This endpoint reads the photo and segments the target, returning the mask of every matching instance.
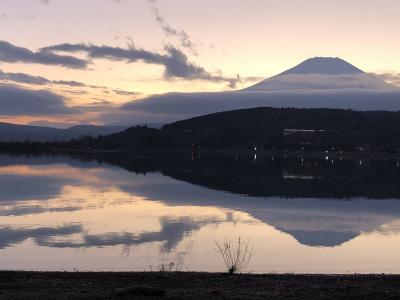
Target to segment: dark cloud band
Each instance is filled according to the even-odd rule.
[[[235,87],[240,78],[231,78],[220,75],[214,75],[208,72],[202,67],[190,62],[187,56],[180,50],[170,45],[166,46],[163,53],[152,52],[144,49],[138,48],[132,43],[126,48],[106,46],[106,45],[99,46],[90,44],[73,44],[67,43],[50,46],[42,48],[35,52],[23,47],[19,47],[5,41],[0,41],[0,62],[15,63],[34,63],[46,65],[62,66],[67,68],[86,69],[91,59],[99,58],[117,61],[124,61],[128,63],[141,62],[152,64],[161,65],[165,67],[164,77],[167,79],[181,78],[187,80],[203,80],[217,82],[227,82],[230,87]],[[83,52],[88,56],[86,60],[69,55],[61,55],[56,52],[65,52],[74,53]],[[25,80],[31,80],[36,83],[42,81],[44,78],[29,78],[25,77]]]
[[[80,59],[72,56],[64,55],[60,55],[49,52],[41,51],[34,52],[26,48],[16,46],[8,42],[4,41],[0,41],[0,62],[15,63],[34,63],[46,65],[50,65],[61,66],[69,68],[82,69],[86,68],[88,63],[86,60]]]
[[[22,88],[17,86],[9,85],[0,85],[0,115],[5,116],[12,116],[23,115],[27,116],[38,115],[50,115],[71,114],[80,112],[77,109],[69,107],[65,104],[65,99],[61,96],[45,90],[36,91]]]
[[[154,64],[161,65],[165,67],[164,77],[167,79],[180,78],[188,80],[203,80],[217,82],[228,82],[229,86],[234,87],[239,79],[237,78],[230,78],[219,75],[214,75],[208,72],[202,67],[190,62],[187,56],[180,50],[170,45],[165,47],[165,53],[158,53],[135,47],[135,44],[130,44],[128,48],[112,47],[104,45],[100,46],[88,44],[73,44],[65,43],[42,48],[40,51],[44,53],[65,52],[75,53],[79,52],[83,52],[87,54],[88,58],[93,59],[99,58],[120,61],[124,61],[128,63],[141,62],[149,64]]]

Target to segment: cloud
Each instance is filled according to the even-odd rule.
[[[143,94],[139,92],[126,91],[117,89],[113,89],[113,92],[119,95],[130,96],[139,96]]]
[[[94,97],[90,98],[97,101],[86,104],[87,105],[112,105],[112,102],[104,99]]]
[[[196,43],[194,43],[189,35],[183,30],[178,30],[173,27],[165,22],[164,18],[160,15],[159,11],[156,7],[152,7],[153,13],[154,13],[156,22],[158,23],[164,32],[167,36],[173,36],[178,38],[182,47],[189,49],[192,53],[193,55],[197,56],[198,54],[197,47]],[[156,2],[152,2],[153,4]]]
[[[169,122],[196,116],[218,112],[256,107],[274,107],[279,108],[283,107],[306,108],[332,108],[362,110],[383,110],[396,111],[400,110],[400,92],[395,90],[350,90],[333,90],[287,91],[249,92],[239,91],[229,92],[191,93],[170,93],[162,95],[156,95],[141,99],[132,101],[125,104],[120,107],[121,115],[121,119],[128,120],[131,114],[130,120],[144,118],[148,122]],[[102,118],[106,120],[108,117],[106,113]],[[114,117],[118,117],[114,112],[110,112]]]
[[[34,76],[29,74],[21,73],[7,73],[0,70],[0,81],[11,81],[16,83],[20,83],[36,85],[53,84],[60,85],[64,85],[72,87],[88,87],[87,85],[81,82],[76,81],[54,80],[50,80],[46,78],[39,76]],[[97,88],[99,87],[92,86],[88,86],[93,88]]]
[[[142,112],[140,111],[126,110],[122,107],[118,108],[105,110],[94,120],[98,123],[105,124],[109,124],[124,125],[131,126],[137,124],[152,124],[157,123],[157,125],[163,125],[167,121],[175,121],[181,119],[182,115],[178,114],[171,114],[164,116],[163,114]]]
[[[51,81],[51,83],[61,85],[65,85],[73,87],[86,87],[86,84],[82,83],[83,82],[73,81],[58,80],[56,81]]]
[[[33,76],[28,74],[20,73],[6,73],[0,70],[0,80],[4,80],[11,81],[18,83],[41,85],[51,83],[51,81],[43,77],[39,76]]]
[[[41,3],[47,5],[51,4],[50,3],[50,0],[40,0]]]
[[[280,75],[272,77],[260,82],[255,85],[245,89],[251,91],[279,91],[310,90],[327,90],[350,89],[366,89],[375,90],[396,88],[387,83],[375,74],[369,74],[361,73],[359,74],[342,74],[338,75],[322,74],[296,74]]]
[[[4,41],[0,41],[0,62],[15,63],[34,63],[38,64],[49,65],[62,66],[67,68],[82,69],[86,68],[88,64],[88,61],[71,56],[61,55],[56,54],[46,51],[40,51],[34,52],[26,48],[16,46],[8,42]]]
[[[374,74],[340,75],[282,75],[273,77],[243,91],[211,93],[172,93],[161,95],[155,95],[142,99],[129,102],[121,107],[121,117],[125,120],[129,119],[129,112],[136,118],[141,115],[145,117],[148,122],[168,122],[211,113],[231,110],[265,106],[274,107],[321,108],[336,108],[360,110],[400,110],[400,90],[384,81],[378,76]],[[385,75],[392,80],[397,80],[396,74]],[[238,77],[239,82],[256,79],[248,78],[242,79]]]
[[[230,87],[234,87],[239,79],[237,78],[231,78],[220,75],[214,75],[208,72],[202,67],[195,64],[189,61],[187,56],[180,50],[170,45],[164,47],[165,53],[158,53],[139,48],[138,48],[132,43],[128,44],[128,48],[113,47],[104,45],[100,46],[89,44],[73,44],[65,43],[42,48],[40,51],[44,53],[65,52],[75,53],[82,52],[86,53],[89,59],[94,59],[99,58],[117,61],[124,61],[128,63],[141,62],[149,64],[155,64],[165,66],[164,78],[169,79],[180,78],[188,80],[203,80],[217,82],[228,82]]]
[[[5,116],[12,116],[23,115],[27,116],[40,115],[56,115],[77,113],[79,110],[67,106],[63,97],[61,96],[45,90],[38,90],[38,91],[26,89],[12,85],[0,85],[0,115]]]
[[[400,85],[400,73],[384,73],[382,74],[375,74],[375,75],[383,80],[396,85]]]
[[[97,101],[91,102],[81,106],[75,106],[74,108],[80,110],[78,111],[87,112],[92,112],[103,113],[112,111],[114,109],[114,105],[109,101],[105,100],[101,100]]]
[[[233,78],[226,77],[221,74],[214,75],[207,71],[202,67],[190,62],[187,56],[180,50],[171,45],[164,46],[164,53],[159,53],[138,48],[131,42],[127,48],[113,47],[104,45],[100,46],[89,44],[74,44],[66,43],[44,47],[35,52],[23,47],[19,47],[5,41],[0,41],[0,62],[15,63],[34,63],[46,65],[52,65],[78,69],[86,69],[91,59],[99,58],[117,61],[124,61],[128,63],[141,62],[151,64],[161,65],[165,67],[164,76],[165,79],[174,79],[178,78],[188,80],[202,80],[216,82],[227,82],[229,87],[234,88],[241,79],[238,77]],[[54,52],[67,52],[74,53],[85,52],[89,59],[83,59],[68,55],[61,55]],[[38,81],[38,77],[34,80]]]

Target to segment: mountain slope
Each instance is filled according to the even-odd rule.
[[[321,57],[316,57],[307,60],[294,67],[275,76],[266,79],[258,83],[243,90],[244,91],[282,91],[305,90],[360,89],[365,89],[378,90],[395,88],[375,75],[366,73],[347,62],[339,58]]]
[[[88,125],[81,125],[75,126],[65,129],[52,128],[50,127],[36,126],[22,125],[6,123],[0,123],[0,141],[27,141],[25,140],[34,141],[62,141],[80,137],[86,135],[91,136],[106,135],[122,131],[128,127],[123,126],[114,126],[108,127]]]
[[[107,135],[123,131],[124,130],[130,126],[106,126],[84,125],[77,125],[71,127],[64,130],[67,135],[76,136],[80,136],[85,135],[92,136]]]
[[[285,71],[278,75],[301,74],[324,74],[328,75],[351,74],[365,74],[365,72],[342,59],[338,58],[326,57],[317,57],[308,59],[292,68]]]

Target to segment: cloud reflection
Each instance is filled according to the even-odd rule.
[[[62,237],[73,234],[82,232],[82,225],[69,225],[54,227],[49,227],[27,228],[20,228],[6,227],[0,228],[0,250],[23,242],[28,239],[33,239],[37,244],[41,244],[42,242],[51,238]]]
[[[54,227],[22,228],[6,227],[0,228],[0,250],[23,242],[28,239],[33,239],[37,245],[42,246],[56,248],[79,248],[102,247],[116,246],[120,245],[127,246],[132,246],[158,242],[162,243],[163,247],[163,251],[168,252],[172,251],[185,237],[190,235],[195,231],[199,230],[204,226],[212,224],[216,224],[226,221],[213,218],[201,220],[196,220],[190,217],[182,217],[177,219],[165,216],[160,218],[161,231],[146,232],[135,234],[128,232],[112,232],[101,234],[88,234],[86,229],[80,224],[77,224]],[[57,240],[54,238],[67,237],[74,234],[79,234],[83,237],[81,241],[74,241],[71,239]]]

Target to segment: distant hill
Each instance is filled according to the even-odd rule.
[[[77,138],[85,135],[95,137],[99,135],[107,135],[119,132],[125,130],[128,126],[105,126],[83,125],[79,125],[64,129],[39,126],[21,125],[6,123],[0,123],[0,141],[4,142],[11,141],[38,141],[42,142],[49,141],[65,141],[73,138]]]
[[[71,135],[78,136],[86,135],[91,136],[107,135],[120,132],[124,130],[130,126],[105,126],[83,125],[77,125],[66,129],[65,130],[66,133]]]

